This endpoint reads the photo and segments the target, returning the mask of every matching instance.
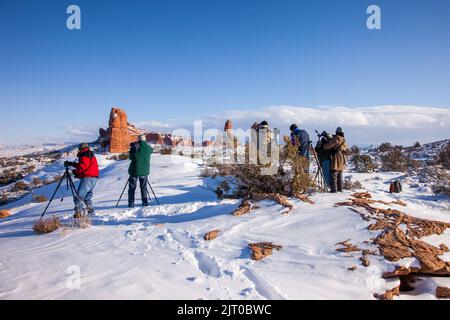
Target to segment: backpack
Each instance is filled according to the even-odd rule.
[[[398,180],[396,180],[390,183],[389,193],[400,193],[402,190],[402,186],[400,181]]]

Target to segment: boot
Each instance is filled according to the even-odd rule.
[[[89,206],[86,208],[87,212],[88,215],[92,215],[95,214],[95,211],[93,207],[91,206]]]
[[[83,218],[85,214],[84,209],[81,209],[76,207],[75,209],[74,207],[75,213],[73,217],[73,218],[78,219]]]

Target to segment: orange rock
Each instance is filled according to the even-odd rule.
[[[335,245],[338,245],[343,246],[334,250],[336,251],[339,252],[356,252],[361,251],[361,249],[354,245],[350,243],[350,239],[344,241],[336,243]]]
[[[250,248],[251,252],[251,259],[255,260],[257,261],[262,259],[267,256],[272,255],[274,249],[278,251],[278,250],[282,249],[282,246],[273,244],[274,243],[268,242],[260,242],[258,243],[251,243],[247,246]]]
[[[370,266],[370,262],[368,258],[365,256],[361,256],[359,260],[363,263],[361,264],[366,267]]]
[[[436,290],[436,297],[439,298],[446,298],[446,299],[450,298],[450,288],[446,287],[437,287]]]
[[[0,210],[0,219],[3,218],[9,217],[11,215],[9,210]]]
[[[239,206],[239,207],[232,212],[232,215],[237,216],[239,216],[247,214],[251,211],[252,207],[251,203],[247,200],[244,199]]]
[[[214,239],[218,236],[221,231],[217,229],[206,233],[204,236],[204,240],[209,241]]]
[[[375,298],[382,300],[393,300],[394,295],[395,296],[399,296],[400,294],[400,286],[397,286],[393,288],[380,295],[378,294],[374,294]]]

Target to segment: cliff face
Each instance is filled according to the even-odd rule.
[[[106,130],[100,127],[99,134],[100,134],[99,141],[103,148],[109,147],[110,153],[119,153],[128,152],[130,143],[134,142],[142,131],[137,128],[132,124],[128,123],[127,119],[127,115],[125,111],[119,108],[112,108],[110,113],[109,122],[109,126]]]

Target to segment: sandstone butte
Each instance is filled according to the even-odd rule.
[[[110,153],[119,153],[128,152],[130,143],[131,143],[137,140],[137,138],[143,131],[138,129],[132,124],[128,123],[127,116],[126,112],[122,109],[113,107],[111,110],[109,120],[109,126],[107,130],[101,129],[99,130],[100,136],[99,141],[103,148],[109,146]]]

